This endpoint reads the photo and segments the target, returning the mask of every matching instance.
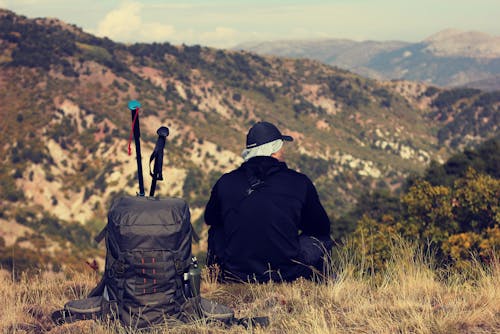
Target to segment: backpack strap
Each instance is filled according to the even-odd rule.
[[[99,233],[94,239],[97,244],[98,244],[103,240],[106,235],[107,231],[107,224]]]
[[[152,182],[149,196],[153,197],[155,192],[156,186],[157,181],[163,180],[162,172],[163,158],[163,154],[166,138],[169,134],[169,130],[166,126],[162,126],[157,130],[158,138],[154,150],[150,156],[149,165],[149,171],[152,178]],[[151,164],[154,160],[154,167],[152,172],[151,168]]]
[[[265,180],[270,176],[281,170],[281,168],[271,168],[261,177],[258,176],[255,170],[248,168],[244,168],[244,171],[249,184],[249,188],[245,191],[244,195],[239,202],[227,211],[226,215],[231,211],[237,209],[245,199],[246,199],[255,191],[265,186],[266,185]],[[226,218],[224,217],[223,221]]]
[[[194,228],[192,224],[190,224],[191,233],[192,233],[193,240],[197,243],[201,240],[198,234]]]
[[[233,324],[236,324],[242,326],[246,329],[250,329],[256,327],[257,325],[263,328],[269,326],[270,322],[269,317],[265,316],[258,316],[260,317],[239,318],[235,318]]]
[[[246,196],[242,199],[244,199],[255,191],[255,190],[264,186],[264,180],[258,177],[255,173],[251,168],[245,168],[245,173],[250,186],[246,191]]]

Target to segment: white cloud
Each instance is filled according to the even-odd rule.
[[[180,3],[162,3],[158,4],[152,4],[148,5],[148,8],[159,9],[190,9],[194,8],[194,5],[192,4]]]
[[[231,39],[237,43],[248,40],[267,40],[323,37],[378,40],[397,39],[408,41],[417,41],[448,26],[463,30],[479,30],[496,35],[500,35],[500,26],[498,22],[500,0],[423,0],[415,1],[387,0],[273,1],[265,0],[243,1],[217,0],[208,1],[190,0],[111,0],[0,0],[0,7],[12,10],[18,14],[30,17],[57,17],[69,23],[73,23],[92,33],[122,42],[140,41],[144,42],[165,41],[177,44],[185,43],[189,45],[196,44],[223,47],[231,46]]]
[[[207,45],[214,45],[226,47],[234,45],[236,41],[238,36],[238,32],[234,29],[226,27],[216,27],[214,31],[210,31],[206,32],[200,34],[200,40],[202,44]]]
[[[36,4],[36,0],[15,0],[17,1],[9,0],[5,0],[0,1],[0,6],[5,7],[8,5],[13,5],[14,3],[20,5],[32,5]]]
[[[160,41],[164,41],[172,37],[175,33],[175,28],[172,26],[154,22],[152,23],[144,23],[141,29],[141,34],[144,40]]]
[[[131,42],[135,41],[154,42],[161,42],[165,41],[175,33],[175,28],[170,25],[163,24],[156,22],[144,22],[141,16],[142,4],[137,2],[123,2],[119,7],[109,12],[99,24],[95,33],[100,36],[105,36],[117,41]]]

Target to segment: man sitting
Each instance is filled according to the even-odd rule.
[[[321,271],[323,264],[323,255],[331,250],[332,244],[330,237],[330,221],[319,199],[316,189],[308,177],[289,168],[284,161],[283,141],[293,141],[292,137],[283,135],[273,124],[266,122],[259,122],[250,129],[247,136],[246,147],[242,154],[245,161],[239,168],[222,176],[214,186],[204,216],[206,224],[210,226],[208,241],[208,257],[206,262],[210,265],[217,264],[222,270],[222,278],[244,282],[291,281],[299,277],[312,278],[313,267]]]

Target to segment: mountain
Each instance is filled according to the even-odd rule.
[[[466,32],[449,29],[437,33],[418,43],[409,43],[397,41],[380,42],[372,41],[365,41],[359,42],[341,39],[270,41],[240,44],[233,49],[238,50],[245,50],[265,55],[273,55],[286,57],[315,59],[327,64],[347,69],[362,75],[381,80],[402,80],[419,81],[438,86],[482,88],[491,91],[500,89],[497,81],[500,74],[500,37],[472,31]],[[490,81],[497,78],[493,85],[479,85],[474,82]]]
[[[461,148],[475,145],[498,133],[500,95],[471,89],[446,90],[407,81],[380,82],[312,60],[269,57],[242,51],[226,51],[203,47],[162,43],[125,45],[91,35],[73,25],[54,19],[31,19],[0,9],[0,116],[2,120],[0,135],[0,244],[2,265],[11,266],[12,257],[2,260],[2,254],[17,254],[16,268],[22,267],[20,260],[28,267],[47,265],[58,269],[61,259],[68,262],[100,254],[90,240],[105,225],[106,213],[113,198],[121,194],[135,194],[137,190],[135,156],[126,154],[131,122],[127,102],[135,98],[141,102],[140,122],[142,138],[142,157],[148,189],[148,159],[157,137],[156,130],[163,125],[170,127],[164,162],[164,181],[158,183],[157,196],[183,196],[189,203],[195,228],[206,238],[201,216],[211,188],[219,176],[242,163],[240,155],[248,128],[257,120],[269,120],[296,139],[287,149],[287,161],[290,166],[306,173],[317,186],[322,202],[332,219],[349,210],[360,195],[370,189],[379,188],[397,192],[407,175],[421,172],[433,160],[442,161]]]
[[[491,59],[500,58],[500,36],[492,36],[488,34],[476,31],[471,31],[465,32],[453,29],[446,29],[428,37],[423,41],[427,46],[427,50],[431,52],[433,55],[447,57],[463,57],[470,58]]]
[[[498,76],[489,77],[491,78],[475,81],[469,82],[467,83],[467,87],[473,88],[481,90],[486,91],[500,90],[500,75],[496,75]]]
[[[321,40],[301,40],[293,41],[289,40],[266,42],[244,43],[237,46],[233,49],[242,50],[246,50],[266,55],[274,55],[295,58],[308,58],[318,60],[324,63],[351,70],[360,74],[374,77],[377,79],[382,77],[365,66],[373,57],[381,52],[396,50],[409,45],[409,43],[396,41],[390,42],[381,42],[371,41],[357,42],[345,39],[323,39]]]

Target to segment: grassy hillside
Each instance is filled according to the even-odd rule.
[[[434,268],[432,259],[410,244],[394,242],[392,252],[393,256],[384,270],[376,274],[367,274],[365,263],[354,261],[354,255],[347,250],[342,252],[332,266],[338,277],[320,284],[302,280],[289,284],[235,285],[222,285],[215,283],[205,275],[202,285],[202,295],[234,308],[237,317],[269,315],[271,325],[267,328],[255,328],[247,330],[240,326],[226,328],[214,323],[194,323],[175,328],[159,328],[152,333],[362,333],[492,333],[500,331],[500,268],[498,260],[485,267],[475,262],[467,271],[458,272],[438,270]],[[50,322],[50,313],[71,299],[84,297],[96,283],[97,277],[87,271],[67,272],[56,276],[41,276],[30,279],[26,277],[14,284],[8,272],[0,272],[0,299],[7,301],[0,316],[0,329],[6,333],[140,333],[135,330],[126,329],[117,324],[87,321],[56,327]]]

